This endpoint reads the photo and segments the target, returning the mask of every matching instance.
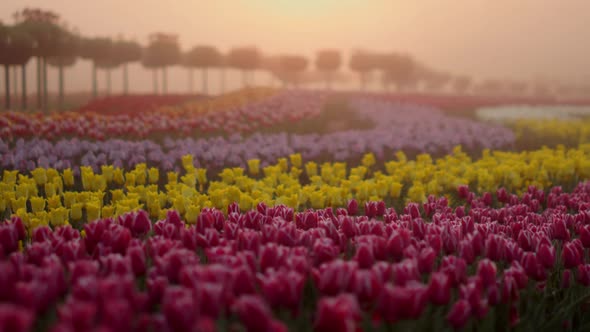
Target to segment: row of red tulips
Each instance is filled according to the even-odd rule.
[[[466,204],[451,208],[446,198],[431,198],[423,205],[410,203],[399,213],[382,202],[369,202],[361,210],[353,199],[346,208],[327,209],[297,213],[283,206],[271,207],[259,204],[255,210],[242,212],[237,204],[229,205],[227,213],[213,209],[203,209],[195,225],[186,226],[176,212],[170,210],[165,220],[152,222],[143,210],[113,219],[98,220],[80,227],[38,228],[28,232],[17,217],[0,225],[0,330],[17,332],[33,330],[72,331],[212,331],[216,330],[277,331],[375,331],[397,329],[437,331],[455,329],[470,329],[479,331],[582,329],[589,325],[590,267],[590,183],[582,183],[571,193],[563,193],[558,186],[547,192],[531,188],[519,198],[500,189],[495,195],[487,193],[479,197],[461,186],[457,199]]]
[[[112,138],[128,138],[132,139],[153,138],[158,135],[191,137],[197,135],[251,133],[266,128],[270,128],[279,124],[290,123],[317,116],[323,107],[326,95],[320,92],[304,91],[286,91],[244,105],[238,104],[218,112],[203,112],[194,110],[190,107],[162,108],[156,111],[128,114],[105,115],[89,112],[70,112],[46,114],[26,114],[11,112],[0,114],[0,140],[10,143],[20,138],[26,139],[35,137],[51,140],[73,137],[100,140]]]

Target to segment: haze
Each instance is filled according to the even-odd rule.
[[[258,45],[266,53],[295,52],[312,56],[317,49],[328,47],[341,49],[346,54],[357,48],[380,51],[406,51],[431,66],[457,74],[468,74],[480,79],[488,78],[547,79],[575,83],[590,82],[590,30],[587,26],[590,21],[590,1],[584,0],[344,0],[143,0],[112,0],[90,1],[68,0],[1,0],[0,5],[0,21],[12,22],[11,14],[25,7],[39,7],[56,11],[72,26],[77,27],[83,35],[118,36],[131,37],[145,44],[148,34],[158,31],[178,33],[184,50],[198,44],[212,44],[226,52],[231,46]],[[88,91],[90,87],[89,63],[79,60],[78,64],[67,72],[67,90],[72,91]],[[131,82],[134,91],[149,91],[151,87],[150,74],[138,65],[133,65]],[[183,92],[186,88],[186,74],[179,68],[170,72],[170,91]],[[120,84],[115,77],[114,90]],[[55,78],[54,72],[50,72],[51,81]],[[261,76],[257,81],[268,79]]]

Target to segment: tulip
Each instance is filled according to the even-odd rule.
[[[334,245],[332,240],[328,238],[322,239],[317,239],[313,246],[313,255],[315,256],[315,260],[316,264],[314,265],[319,265],[326,262],[329,262],[337,258],[340,253],[339,248]]]
[[[375,261],[375,259],[372,248],[369,244],[365,243],[361,243],[357,248],[357,250],[354,258],[358,263],[359,268],[364,269],[372,268],[371,267]]]
[[[590,286],[590,265],[588,264],[580,264],[577,268],[576,279],[578,283],[584,286]]]
[[[170,327],[173,332],[188,331],[193,324],[195,319],[196,305],[194,302],[193,297],[190,290],[179,286],[171,286],[165,290],[162,302],[162,310]]]
[[[346,262],[338,259],[321,265],[318,269],[312,269],[312,275],[315,284],[321,294],[328,295],[336,295],[348,289],[354,273],[358,268],[355,262]]]
[[[436,253],[435,252],[432,248],[428,247],[421,250],[419,255],[418,256],[418,270],[419,270],[421,274],[427,274],[431,272],[433,270],[436,257]]]
[[[477,269],[477,275],[482,281],[484,287],[489,287],[496,284],[496,275],[497,271],[495,263],[487,259],[483,259],[479,261]]]
[[[578,228],[579,238],[585,248],[590,248],[590,225],[583,225]]]
[[[569,242],[564,244],[561,255],[561,260],[565,268],[569,269],[577,267],[578,265],[582,263],[582,257],[577,247],[571,242]]]
[[[440,272],[436,272],[431,274],[428,290],[429,298],[432,303],[436,305],[446,305],[450,301],[451,295],[451,286],[449,277],[445,274]]]
[[[30,330],[33,326],[34,320],[34,316],[32,312],[25,308],[16,306],[12,304],[4,303],[0,303],[0,331],[22,332],[26,332]]]
[[[405,319],[416,319],[420,316],[424,309],[428,298],[428,294],[426,286],[418,283],[410,283],[404,287],[401,287],[389,285],[385,285],[377,304],[377,310],[381,313],[382,317],[388,321],[393,322]]]
[[[547,277],[547,273],[535,254],[531,252],[526,252],[521,259],[521,263],[529,278],[533,279],[537,281],[544,281]]]
[[[469,193],[469,187],[466,185],[461,185],[457,187],[458,193],[459,198],[464,199],[466,199]]]
[[[358,270],[353,273],[351,284],[351,289],[361,303],[371,303],[376,300],[380,293],[383,286],[382,278],[374,271],[370,270]]]
[[[555,251],[554,247],[546,244],[542,244],[538,247],[537,252],[537,257],[540,263],[547,269],[552,269],[555,263]]]
[[[456,329],[460,329],[463,328],[471,316],[471,307],[468,301],[463,299],[460,299],[453,305],[450,311],[446,317],[446,319],[450,325]]]
[[[232,309],[236,314],[246,329],[247,332],[269,331],[272,324],[272,313],[264,301],[260,297],[252,295],[244,295],[237,299],[235,303],[233,304]]]
[[[323,297],[319,299],[313,328],[315,332],[329,332],[333,331],[352,332],[356,331],[357,327],[357,322],[360,318],[360,309],[357,301],[353,296],[346,294],[342,294],[336,297]]]

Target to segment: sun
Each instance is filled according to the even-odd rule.
[[[255,0],[251,2],[256,5],[260,9],[272,12],[282,16],[321,16],[332,13],[341,9],[348,4],[356,0]]]

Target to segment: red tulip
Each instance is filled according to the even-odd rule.
[[[547,277],[547,273],[543,266],[539,261],[536,254],[531,252],[525,252],[521,259],[521,263],[529,278],[533,279],[537,281],[544,281]]]
[[[580,264],[577,268],[576,278],[578,283],[584,286],[590,286],[590,264]]]
[[[469,187],[466,185],[459,185],[457,191],[458,189],[458,194],[459,198],[464,199],[465,199],[468,197],[469,191]]]
[[[34,320],[34,316],[32,312],[26,308],[16,306],[11,304],[5,303],[0,303],[0,331],[21,332],[26,332],[30,330],[33,326]]]
[[[273,272],[269,274],[260,276],[259,279],[261,286],[262,292],[271,307],[277,307],[281,306],[294,311],[298,308],[302,298],[305,278],[302,274],[294,271],[281,271],[277,272]]]
[[[495,263],[487,259],[483,259],[479,261],[477,269],[477,275],[481,280],[484,287],[486,288],[496,284],[496,277],[497,269]]]
[[[348,201],[347,205],[347,209],[348,215],[352,216],[356,216],[358,213],[358,202],[354,199],[352,199]]]
[[[446,305],[450,301],[451,295],[451,286],[449,277],[444,273],[436,272],[431,274],[430,282],[428,289],[429,298],[432,303],[436,305]]]
[[[590,225],[583,225],[578,228],[579,238],[585,248],[590,248]]]
[[[141,246],[134,246],[128,248],[127,253],[127,257],[129,257],[131,264],[132,270],[135,276],[140,276],[145,274],[146,270],[146,256],[144,251]]]
[[[570,239],[570,232],[565,222],[565,220],[559,218],[555,218],[552,223],[551,228],[552,234],[554,239],[556,239],[564,241],[569,241]]]
[[[464,300],[465,299],[460,299],[453,305],[451,309],[446,318],[450,325],[456,329],[460,329],[465,326],[465,325],[471,316],[471,307],[468,301]]]
[[[571,242],[567,242],[569,243],[565,243],[562,249],[561,258],[563,264],[566,269],[576,268],[578,265],[582,263],[582,257],[576,245]]]
[[[424,310],[428,296],[427,287],[421,284],[412,282],[403,287],[388,285],[384,286],[377,304],[377,310],[381,313],[382,317],[388,321],[393,322],[405,319],[415,319],[419,317]]]
[[[418,268],[420,272],[420,273],[425,274],[432,272],[436,258],[436,254],[434,250],[430,247],[426,247],[420,251],[420,253],[418,256]]]
[[[171,330],[175,332],[188,331],[192,326],[195,320],[196,306],[190,289],[178,286],[171,286],[166,289],[162,301],[162,311],[165,316]]]
[[[352,296],[347,294],[343,294],[336,297],[322,297],[318,302],[315,321],[314,322],[314,332],[331,332],[336,331],[349,332],[353,332],[357,331],[357,322],[360,318],[360,310],[357,300]]]
[[[349,287],[354,273],[358,268],[356,262],[350,261],[347,262],[339,259],[328,263],[323,264],[317,269],[312,269],[312,275],[315,284],[322,295],[336,295],[347,290]]]
[[[364,269],[372,268],[370,267],[375,263],[375,259],[372,248],[368,243],[360,243],[357,248],[357,250],[354,258],[358,263],[359,268]]]
[[[552,269],[555,263],[555,251],[554,247],[543,243],[538,247],[537,252],[537,257],[539,261],[544,267],[548,269]]]
[[[237,299],[232,308],[232,310],[236,313],[247,332],[265,332],[270,330],[273,321],[271,312],[267,305],[260,297],[252,295],[244,295]]]
[[[351,282],[351,289],[361,303],[371,303],[377,298],[381,291],[383,283],[380,276],[376,272],[372,270],[357,270],[353,275]]]
[[[322,238],[316,240],[313,246],[313,250],[312,252],[314,256],[315,265],[319,265],[323,263],[329,262],[337,258],[340,253],[340,249],[334,245],[333,241],[329,238]]]

